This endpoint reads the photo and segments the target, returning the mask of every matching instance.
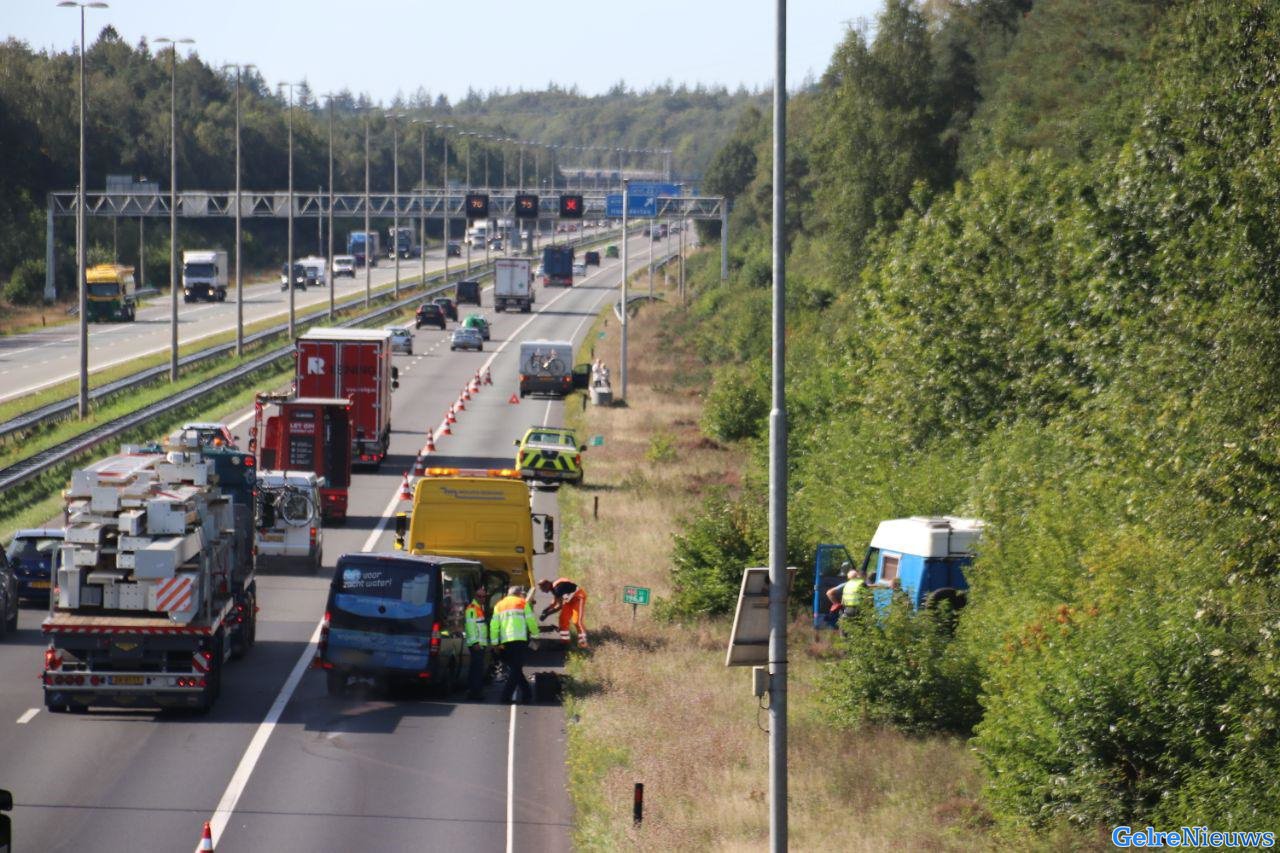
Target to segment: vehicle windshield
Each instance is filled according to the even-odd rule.
[[[531,432],[526,440],[529,444],[563,444],[569,446],[574,446],[574,440],[573,436],[563,433],[549,432]]]
[[[192,277],[214,277],[218,274],[215,264],[202,262],[200,263],[189,263],[184,265],[184,275]]]
[[[14,540],[9,546],[6,553],[10,561],[26,564],[50,564],[54,553],[62,543],[61,539],[49,537],[22,537]]]
[[[87,292],[89,296],[106,297],[114,297],[120,295],[120,286],[116,283],[91,283],[87,285]]]

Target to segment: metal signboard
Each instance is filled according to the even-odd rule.
[[[673,183],[648,181],[632,181],[629,185],[629,192],[634,195],[646,195],[672,197],[680,195],[680,187]]]
[[[639,605],[646,606],[650,604],[650,588],[634,586],[625,586],[623,592],[623,600],[625,604]]]
[[[641,195],[629,191],[627,217],[645,217],[652,218],[657,216],[657,197],[653,195]],[[606,194],[606,217],[614,219],[621,218],[622,214],[622,193]]]
[[[751,567],[744,570],[725,666],[750,666],[768,664],[769,614],[769,573],[766,567]],[[788,567],[788,590],[794,582],[796,567]]]

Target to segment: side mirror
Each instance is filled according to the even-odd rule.
[[[400,384],[398,380],[393,379],[392,383],[392,389],[397,391],[400,386]]]
[[[398,381],[399,377],[399,370],[397,366],[392,366],[391,371],[391,375],[393,380]]]
[[[517,440],[513,440],[513,446],[515,446],[519,447],[520,445],[520,440],[516,439]]]
[[[408,522],[408,518],[407,513],[400,512],[396,514],[395,523],[395,550],[404,550],[405,544],[405,537],[407,532]]]

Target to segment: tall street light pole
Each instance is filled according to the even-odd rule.
[[[328,182],[327,205],[327,255],[328,267],[326,276],[329,287],[329,302],[328,319],[333,322],[336,311],[336,278],[333,271],[334,263],[334,169],[334,94],[327,94],[329,119],[328,136]]]
[[[171,296],[170,328],[170,382],[177,382],[179,374],[178,360],[179,354],[178,325],[178,295],[179,285],[177,264],[176,191],[176,52],[177,44],[191,44],[195,41],[189,38],[173,39],[161,37],[154,40],[155,44],[169,44],[171,49],[171,159],[170,190],[170,283]]]
[[[412,123],[419,126],[420,134],[420,178],[418,186],[419,212],[420,287],[425,288],[427,283],[426,263],[427,259],[425,232],[425,147],[426,125],[424,121],[415,118]]]
[[[367,113],[364,118],[365,147],[364,218],[365,277],[366,292],[365,297],[365,308],[369,307],[371,303],[371,269],[373,261],[372,242],[370,232],[370,131]]]
[[[288,163],[287,258],[286,271],[288,299],[288,336],[291,341],[296,337],[295,318],[294,253],[294,225],[293,221],[294,207],[293,131],[293,97],[294,83],[282,83],[288,90]]]
[[[628,295],[628,231],[629,181],[623,178],[622,183],[622,313],[621,321],[620,372],[622,399],[627,401],[628,359],[628,318],[629,314]]]
[[[73,2],[66,0],[57,6],[78,8],[80,12],[79,101],[79,173],[77,193],[76,244],[77,262],[78,338],[79,371],[78,414],[81,419],[88,417],[88,340],[87,317],[86,250],[87,241],[85,211],[86,162],[85,153],[86,94],[85,66],[85,8],[108,9],[106,2]]]
[[[257,67],[252,64],[238,64],[228,63],[225,68],[236,68],[235,119],[235,201],[234,224],[235,233],[236,297],[237,311],[236,334],[236,354],[238,358],[243,356],[243,328],[244,324],[243,309],[244,302],[242,264],[242,192],[241,181],[242,177],[241,158],[241,100],[242,72]]]
[[[394,256],[394,281],[393,290],[395,297],[399,298],[400,278],[400,264],[401,254],[399,242],[399,211],[398,168],[398,120],[404,116],[400,114],[388,114],[384,116],[389,120],[392,130],[393,146],[393,225],[391,243],[391,249]]]
[[[471,193],[471,140],[476,135],[474,131],[464,131],[460,135],[466,138],[466,153],[465,184],[467,193]],[[471,268],[471,259],[472,241],[464,230],[465,258],[465,276],[469,277]],[[470,226],[469,210],[464,218],[464,227]]]
[[[448,209],[448,146],[447,131],[453,129],[453,125],[440,124],[442,139],[442,200],[444,255],[444,280],[447,285],[449,278],[449,259],[450,219]]]
[[[773,89],[772,268],[773,278],[772,333],[772,404],[770,413],[769,488],[769,742],[770,844],[772,853],[783,853],[788,846],[787,715],[787,499],[788,483],[787,460],[787,425],[785,387],[785,245],[784,232],[786,163],[786,0],[775,0],[775,79]]]

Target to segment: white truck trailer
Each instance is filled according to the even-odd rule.
[[[502,312],[510,308],[519,310],[524,313],[528,313],[534,300],[533,279],[530,273],[530,263],[529,259],[501,258],[495,261],[495,278],[494,291],[495,311]]]
[[[45,703],[50,711],[84,710],[91,706],[210,708],[219,695],[224,662],[245,653],[253,643],[256,623],[253,551],[253,456],[234,449],[201,447],[195,431],[177,431],[162,446],[124,447],[121,453],[74,472],[65,493],[66,537],[59,556],[49,614],[41,626],[48,640],[42,677]]]
[[[222,302],[226,300],[228,288],[228,256],[225,250],[194,250],[183,252],[182,280],[185,302],[201,300]]]

